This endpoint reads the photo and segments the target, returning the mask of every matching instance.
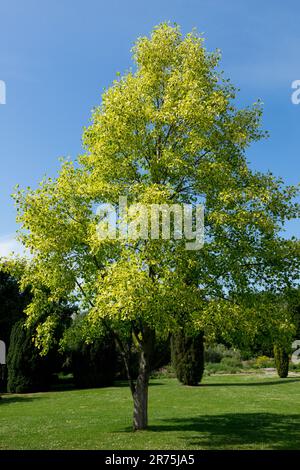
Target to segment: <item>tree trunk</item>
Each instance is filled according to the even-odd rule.
[[[139,373],[135,387],[135,390],[133,396],[134,407],[133,418],[133,426],[134,430],[142,430],[147,428],[148,422],[148,392],[149,374],[145,371],[139,371]]]
[[[148,391],[149,379],[151,368],[151,357],[153,350],[155,336],[153,330],[147,327],[143,327],[143,338],[140,343],[139,360],[139,370],[137,379],[134,388],[132,392],[134,405],[133,420],[133,430],[143,430],[147,428],[148,422]]]

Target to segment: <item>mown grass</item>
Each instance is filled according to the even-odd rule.
[[[64,391],[22,395],[4,395],[0,401],[0,449],[173,449],[300,449],[300,378],[277,379],[273,377],[233,375],[235,376],[207,376],[200,387],[186,387],[180,384],[174,379],[160,379],[152,380],[150,391],[149,430],[133,433],[131,427],[132,402],[128,388],[123,385],[101,389]]]

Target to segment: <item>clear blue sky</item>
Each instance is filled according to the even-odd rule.
[[[1,0],[0,5],[0,80],[5,81],[7,89],[7,104],[0,106],[0,155],[1,161],[0,184],[0,254],[14,246],[13,238],[16,228],[14,207],[10,195],[17,183],[24,187],[29,185],[36,186],[44,174],[55,175],[59,166],[58,157],[63,156],[76,156],[81,150],[82,127],[89,122],[91,108],[100,102],[102,90],[114,80],[117,71],[123,72],[131,66],[131,48],[136,37],[148,34],[156,24],[168,20],[180,24],[184,33],[195,27],[206,36],[206,45],[209,50],[222,49],[222,67],[227,75],[240,89],[239,104],[243,106],[261,98],[265,104],[264,127],[270,131],[270,138],[252,147],[247,154],[252,167],[264,171],[268,169],[284,178],[287,183],[298,183],[300,171],[299,147],[300,107],[291,103],[291,82],[300,78],[300,46],[299,4],[295,1],[283,2],[279,0],[151,0],[104,0]],[[288,223],[287,235],[300,236],[300,222]]]

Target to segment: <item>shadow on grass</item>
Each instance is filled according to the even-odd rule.
[[[31,396],[33,395],[28,396],[22,395],[23,396],[15,395],[2,395],[0,399],[0,407],[9,405],[17,403],[21,403],[32,402],[34,401],[43,399],[43,397],[39,396]]]
[[[129,388],[129,386],[128,381],[120,380],[121,381],[118,380],[114,381],[113,387],[125,387]],[[149,383],[149,387],[157,386],[161,386],[166,385],[166,383],[158,382],[155,381],[155,382],[150,381]]]
[[[229,449],[247,447],[251,447],[259,449],[266,448],[277,450],[300,450],[300,414],[286,415],[271,413],[241,413],[191,417],[189,418],[177,418],[165,420],[165,424],[149,427],[149,431],[158,432],[177,432],[189,433],[182,436],[182,440],[185,441],[185,445],[191,448],[216,449]]]
[[[300,384],[300,377],[298,378],[291,378],[272,380],[264,380],[260,382],[255,381],[251,382],[234,382],[206,383],[201,383],[198,388],[207,387],[222,387],[224,386],[229,387],[233,386],[242,387],[254,387],[258,386],[275,385],[280,385],[289,384],[295,382],[299,382]]]

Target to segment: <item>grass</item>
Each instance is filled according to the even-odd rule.
[[[149,430],[135,433],[131,431],[132,402],[128,388],[121,384],[115,387],[99,389],[63,391],[22,395],[4,395],[0,401],[0,449],[170,449],[300,449],[300,377],[294,377],[283,379],[254,375],[215,376],[205,377],[203,384],[198,387],[186,387],[180,384],[174,379],[152,379],[150,391]]]

